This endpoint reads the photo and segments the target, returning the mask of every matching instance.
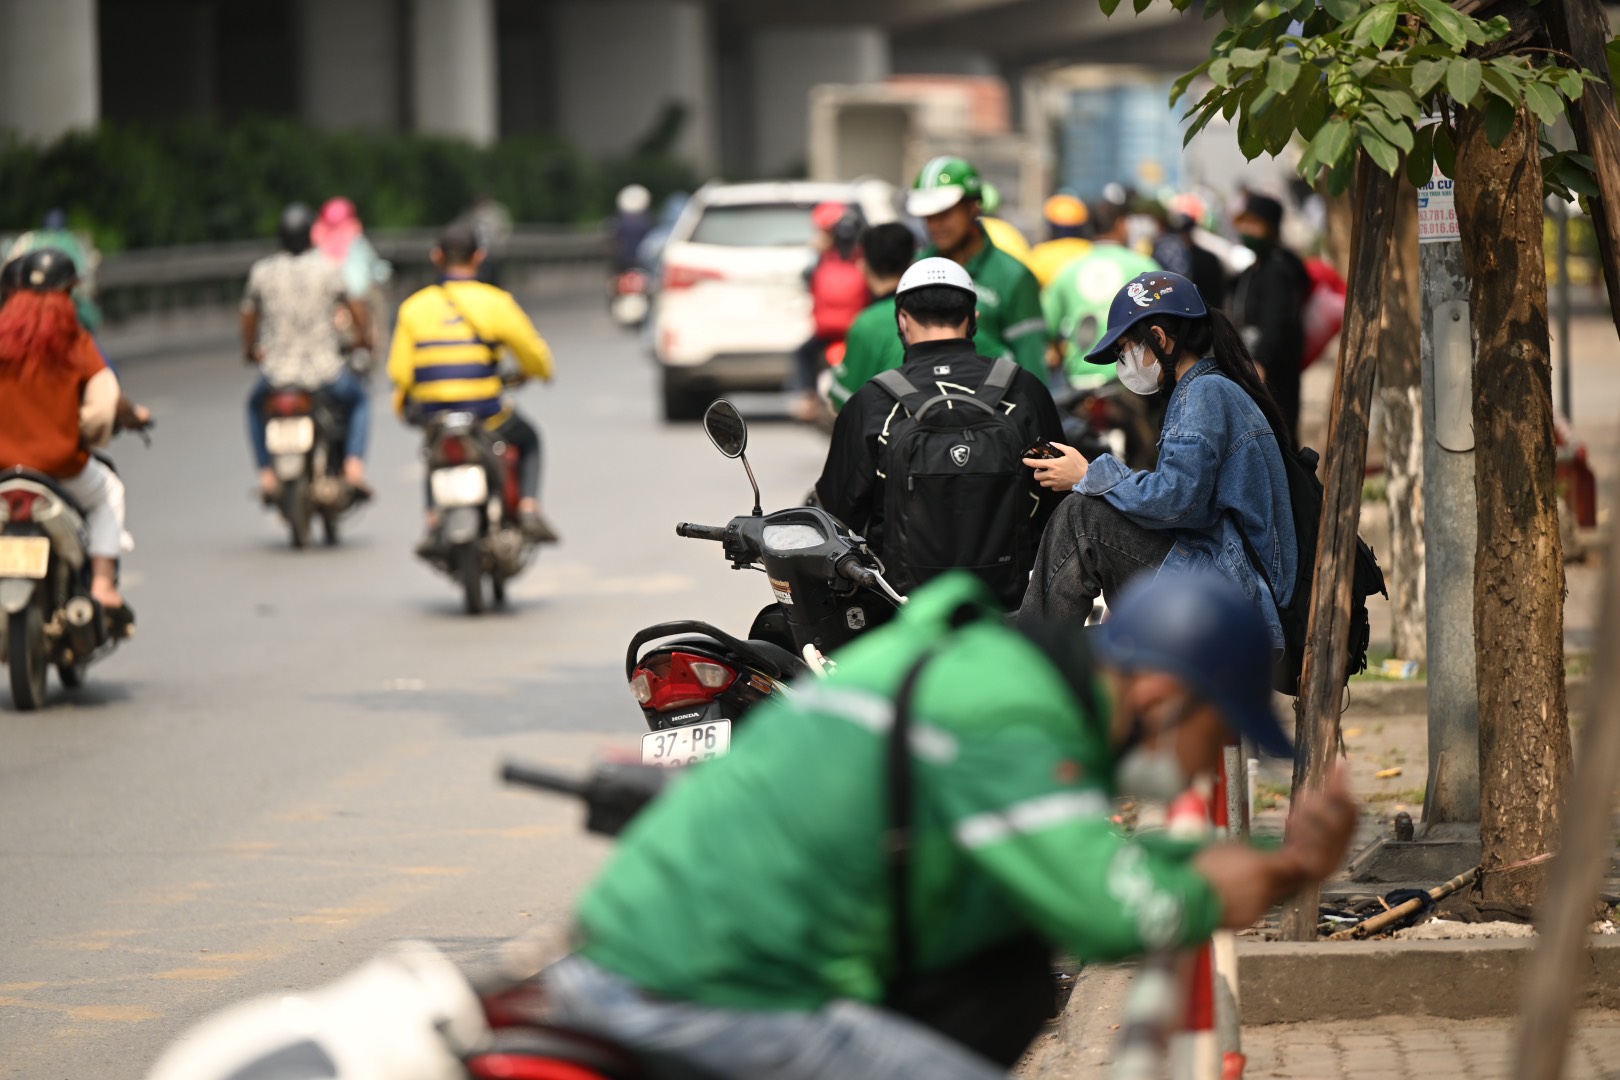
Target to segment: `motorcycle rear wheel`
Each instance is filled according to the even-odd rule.
[[[324,544],[329,547],[336,547],[340,542],[339,527],[338,523],[339,515],[335,512],[321,512],[321,519]]]
[[[284,482],[282,492],[282,511],[290,530],[292,546],[297,549],[306,548],[310,543],[312,520],[312,507],[308,479],[303,476]]]
[[[36,604],[30,604],[27,608],[9,616],[6,638],[11,687],[14,705],[20,711],[29,711],[41,707],[45,700],[48,660],[46,653],[44,618]]]
[[[465,612],[470,615],[481,614],[484,606],[482,565],[479,549],[476,543],[468,543],[457,546],[454,559],[458,579],[462,586]]]
[[[493,605],[498,608],[504,608],[506,604],[506,579],[497,574],[492,574],[490,579],[491,583],[491,594]]]

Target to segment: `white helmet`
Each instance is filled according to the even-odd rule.
[[[360,968],[318,991],[299,995],[273,995],[235,1006],[203,1022],[165,1052],[148,1076],[148,1080],[221,1080],[246,1076],[346,1080],[460,1080],[466,1076],[462,1057],[484,1046],[489,1036],[481,1005],[464,976],[436,950],[422,942],[401,942]]]
[[[977,292],[972,278],[961,265],[950,259],[936,256],[920,260],[908,268],[902,276],[896,291],[897,296],[918,288],[934,286],[946,286],[962,290],[977,298]]]
[[[630,184],[619,191],[616,202],[618,211],[624,214],[638,214],[646,212],[649,208],[651,203],[651,195],[647,188],[639,184]]]

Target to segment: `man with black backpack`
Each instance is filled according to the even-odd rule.
[[[952,260],[936,257],[918,261],[902,276],[895,298],[897,329],[906,346],[904,366],[876,376],[856,392],[838,415],[825,468],[815,490],[823,507],[866,538],[886,564],[897,587],[911,590],[952,567],[970,569],[986,582],[1006,609],[1016,608],[1022,598],[1041,532],[1062,495],[1037,486],[1021,460],[1036,444],[1062,438],[1061,419],[1042,380],[1008,360],[991,361],[974,350],[977,296],[970,274]]]

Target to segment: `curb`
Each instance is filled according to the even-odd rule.
[[[1385,1016],[1430,1016],[1459,1019],[1515,1015],[1521,1007],[1522,978],[1537,941],[1533,939],[1332,942],[1262,942],[1243,938],[1239,943],[1241,995],[1244,1026],[1315,1021],[1359,1020]],[[1620,1009],[1620,938],[1593,937],[1584,972],[1571,972],[1572,979],[1587,975],[1578,1007]]]

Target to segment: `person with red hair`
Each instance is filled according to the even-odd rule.
[[[24,467],[50,476],[84,510],[92,569],[92,596],[110,612],[126,608],[116,583],[124,520],[124,486],[115,473],[90,453],[92,448],[104,444],[113,433],[120,394],[117,378],[107,366],[90,333],[81,326],[71,293],[78,276],[70,255],[46,247],[23,256],[14,274],[15,289],[0,309],[0,467]]]

